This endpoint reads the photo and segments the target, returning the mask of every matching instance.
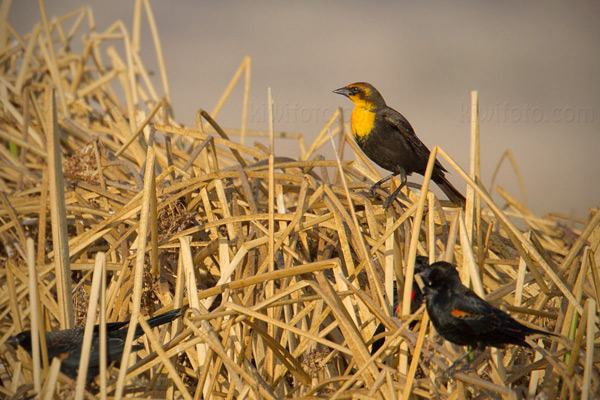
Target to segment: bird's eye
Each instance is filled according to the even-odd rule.
[[[357,87],[352,87],[351,90],[353,94],[358,94],[359,92],[359,88]]]

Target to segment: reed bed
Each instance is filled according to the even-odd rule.
[[[0,7],[0,205],[0,347],[0,397],[15,399],[37,394],[42,398],[88,398],[281,399],[536,398],[599,398],[598,330],[600,211],[592,208],[586,220],[573,220],[557,213],[539,217],[501,188],[495,188],[503,204],[495,203],[479,178],[477,94],[473,93],[471,164],[467,173],[441,149],[434,146],[430,166],[435,156],[465,183],[468,203],[464,210],[434,196],[427,175],[422,186],[411,185],[388,211],[367,190],[381,175],[371,162],[358,150],[338,109],[307,149],[302,136],[279,133],[271,121],[263,133],[246,129],[252,59],[245,57],[213,111],[198,110],[196,126],[181,126],[171,116],[167,75],[152,11],[147,0],[136,0],[133,29],[118,20],[103,32],[96,29],[93,12],[85,7],[62,17],[47,17],[41,0],[42,21],[22,37],[7,20],[9,2]],[[510,311],[514,317],[564,336],[562,340],[532,340],[535,350],[514,347],[490,351],[471,369],[446,378],[444,371],[464,350],[443,342],[430,325],[424,308],[409,316],[410,290],[416,254],[457,263],[463,280],[489,301]],[[30,327],[44,341],[43,331],[82,325],[87,327],[132,318],[148,332],[140,341],[146,349],[130,357],[130,337],[121,366],[105,366],[94,384],[86,385],[82,374],[75,383],[59,373],[59,364],[42,353],[8,350],[4,344],[10,336]],[[237,84],[245,85],[240,129],[223,129],[217,115]],[[141,23],[150,24],[160,72],[151,78],[140,51]],[[188,307],[184,317],[166,328],[150,330],[144,321],[151,315],[180,306]],[[276,156],[275,140],[299,140],[298,160]],[[374,332],[381,323],[386,327],[383,346],[371,355]],[[319,150],[334,148],[332,161],[317,155]],[[393,298],[399,298],[401,315],[394,315]],[[245,145],[259,137],[269,140]]]

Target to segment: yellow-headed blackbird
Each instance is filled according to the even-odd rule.
[[[355,104],[351,117],[351,126],[354,138],[364,153],[372,160],[381,167],[392,172],[392,174],[380,180],[371,187],[373,194],[380,185],[395,176],[400,174],[401,184],[392,195],[387,198],[385,202],[386,208],[392,203],[401,189],[406,183],[406,177],[414,172],[423,175],[426,169],[430,151],[415,134],[413,129],[405,117],[387,105],[381,94],[370,83],[358,82],[336,90],[333,92],[346,96]],[[446,179],[444,167],[436,160],[431,179],[437,184],[453,203],[457,205],[462,205],[466,202],[464,196]]]
[[[446,262],[437,262],[427,266],[417,266],[415,272],[423,278],[426,307],[429,316],[437,332],[445,339],[458,345],[472,346],[472,350],[483,350],[487,347],[503,348],[508,344],[530,347],[525,341],[526,336],[536,334],[558,336],[552,333],[528,327],[520,323],[503,311],[491,305],[479,297],[470,289],[462,285],[458,272],[454,266]],[[470,352],[458,360],[467,356]]]
[[[83,343],[84,327],[76,327],[69,329],[46,332],[47,355],[50,361],[55,357],[62,359],[60,371],[73,379],[77,377]],[[107,363],[109,364],[115,361],[120,361],[123,353],[128,329],[129,321],[106,323],[107,339]],[[100,371],[99,325],[95,325],[93,329],[91,352],[89,360],[87,378],[88,384],[98,375]],[[8,339],[6,343],[14,347],[19,345],[32,355],[31,330],[26,330]],[[147,321],[148,325],[153,328],[170,322],[182,315],[182,309],[175,309],[151,318]],[[145,334],[142,327],[137,325],[134,340]],[[132,351],[139,351],[144,347],[133,345]]]

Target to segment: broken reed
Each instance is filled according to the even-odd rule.
[[[379,179],[379,170],[358,150],[338,109],[305,151],[304,136],[279,133],[271,124],[267,132],[250,131],[246,126],[252,60],[246,56],[211,113],[199,110],[195,128],[178,125],[171,116],[168,83],[152,9],[146,0],[136,0],[131,33],[120,20],[99,33],[91,9],[81,9],[60,18],[47,18],[42,6],[42,22],[21,37],[8,21],[6,6],[0,16],[6,40],[0,41],[1,81],[0,157],[2,268],[0,273],[2,340],[28,327],[44,326],[47,330],[79,324],[99,322],[132,319],[141,321],[168,308],[190,305],[185,318],[160,331],[148,332],[137,361],[123,360],[127,368],[110,367],[94,394],[87,393],[80,378],[74,396],[136,396],[165,398],[175,391],[185,398],[250,395],[254,397],[408,398],[410,394],[426,397],[482,396],[514,398],[541,393],[592,397],[598,393],[597,306],[600,290],[598,246],[600,213],[593,209],[587,221],[571,221],[559,215],[536,216],[501,188],[495,188],[505,204],[501,207],[480,183],[476,93],[473,97],[471,164],[468,174],[442,150],[434,146],[431,152],[467,184],[467,206],[463,211],[433,196],[425,179],[421,190],[415,185],[388,211],[368,193],[369,184]],[[544,355],[514,347],[489,354],[475,372],[457,374],[454,381],[445,382],[443,371],[461,352],[435,336],[422,309],[409,317],[406,298],[416,254],[457,262],[462,278],[493,303],[507,307],[517,318],[567,336],[571,341],[535,341]],[[8,396],[40,390],[47,397],[70,390],[56,364],[46,358],[41,368],[21,352],[4,356],[1,391]],[[217,115],[243,76],[244,86],[241,129],[222,129]],[[145,11],[158,57],[161,91],[155,88],[140,53],[141,27]],[[301,152],[298,161],[278,156],[274,138],[298,139]],[[385,344],[371,356],[372,335],[380,323],[387,328]],[[405,316],[391,315],[395,279]],[[326,160],[316,154],[333,144],[336,160]],[[246,146],[252,137],[269,137],[269,147],[258,142]],[[82,39],[83,51],[74,54],[73,43]],[[491,242],[496,234],[504,238],[504,248]]]

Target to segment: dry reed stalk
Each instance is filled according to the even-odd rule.
[[[31,320],[32,359],[33,365],[33,386],[38,394],[41,390],[41,370],[42,358],[44,361],[44,365],[48,366],[48,356],[40,353],[40,344],[45,344],[45,331],[42,322],[38,290],[37,276],[34,259],[35,255],[35,251],[32,238],[27,240],[27,259],[29,278],[29,290],[31,310],[30,316]],[[44,348],[41,353],[45,352]]]
[[[55,357],[52,361],[43,386],[40,393],[44,393],[43,400],[51,400],[55,394],[55,390],[58,377],[60,370],[60,360]]]
[[[58,301],[61,315],[60,326],[64,329],[73,327],[73,303],[70,291],[71,284],[69,252],[64,187],[61,152],[54,94],[54,90],[47,88],[45,97],[46,111],[46,132],[49,172],[49,180],[51,212],[53,243],[56,249],[54,255],[55,272],[57,279]]]
[[[468,175],[439,147],[433,147],[428,174],[436,154],[466,182],[468,205],[464,211],[435,198],[426,175],[422,186],[409,184],[398,203],[387,211],[367,190],[380,176],[378,168],[357,148],[339,108],[305,149],[304,135],[276,132],[269,91],[269,125],[262,131],[246,129],[252,58],[245,56],[210,114],[199,108],[194,127],[180,126],[166,112],[170,104],[167,76],[154,16],[147,0],[136,0],[131,32],[121,20],[99,32],[91,9],[80,9],[59,18],[47,18],[41,0],[42,22],[22,36],[8,22],[0,32],[2,71],[0,75],[0,239],[4,245],[0,260],[0,344],[21,329],[58,329],[72,317],[102,326],[130,317],[148,331],[144,340],[150,354],[140,351],[137,363],[130,357],[131,331],[119,372],[110,367],[101,376],[98,395],[85,392],[80,380],[76,396],[167,398],[404,398],[415,397],[450,399],[483,396],[502,398],[557,393],[563,398],[599,394],[599,364],[594,356],[598,319],[594,311],[600,295],[599,252],[600,210],[592,209],[587,220],[571,220],[557,213],[539,217],[501,188],[495,188],[507,208],[493,201],[481,183],[477,92],[472,93],[471,155]],[[461,273],[477,292],[529,323],[563,333],[573,341],[541,342],[536,353],[513,347],[484,355],[477,371],[456,374],[454,381],[443,382],[443,371],[457,356],[455,349],[441,345],[421,311],[408,316],[416,253],[458,263]],[[43,390],[43,397],[72,396],[55,362],[28,362],[22,351],[0,360],[1,393],[7,397]],[[173,321],[168,341],[145,326],[145,315],[183,306],[191,309],[182,320]],[[242,126],[224,129],[216,117],[243,76]],[[144,18],[148,22],[159,62],[161,89],[157,90],[140,53]],[[277,156],[275,140],[291,139],[299,143],[298,160]],[[380,323],[386,328],[384,345],[371,355],[372,336]],[[105,252],[105,282],[96,277],[91,260]],[[515,172],[525,199],[525,188],[512,154],[505,154]],[[330,142],[336,159],[327,160],[318,155]],[[402,316],[393,316],[394,294],[400,294]],[[37,291],[46,316],[28,300]],[[85,36],[81,53],[73,53],[73,42]],[[55,113],[50,87],[56,87],[59,113]],[[0,21],[6,21],[9,1],[0,6]],[[248,143],[253,139],[269,137],[269,146]],[[28,248],[31,236],[37,236],[37,255]],[[52,240],[47,226],[50,215],[55,236]],[[75,300],[74,312],[66,310],[70,298]]]
[[[145,249],[148,230],[148,221],[151,198],[155,190],[154,169],[154,152],[152,147],[149,147],[146,165],[146,172],[144,178],[144,189],[142,193],[142,204],[140,214],[140,223],[137,241],[137,249]],[[138,251],[135,263],[134,272],[134,281],[132,297],[132,303],[131,320],[136,322],[139,318],[141,302],[144,268],[144,259],[145,252]],[[126,365],[129,365],[129,357],[131,353],[132,344],[137,324],[132,322],[129,326],[124,347],[117,384],[115,398],[118,400],[122,397],[125,380]]]
[[[75,399],[79,400],[83,398],[88,369],[88,365],[90,356],[90,352],[92,344],[92,337],[94,329],[97,308],[101,294],[101,290],[102,278],[104,274],[106,258],[104,253],[99,252],[96,256],[95,261],[94,273],[91,285],[91,291],[83,339],[80,362],[76,384]]]
[[[170,377],[178,388],[182,396],[187,400],[192,398],[182,380],[178,372],[170,361],[167,357],[164,350],[163,351],[162,345],[158,340],[152,331],[150,327],[144,318],[139,318],[138,322],[146,334],[151,344],[153,349],[157,352],[158,356],[162,363],[166,368],[168,372]]]

